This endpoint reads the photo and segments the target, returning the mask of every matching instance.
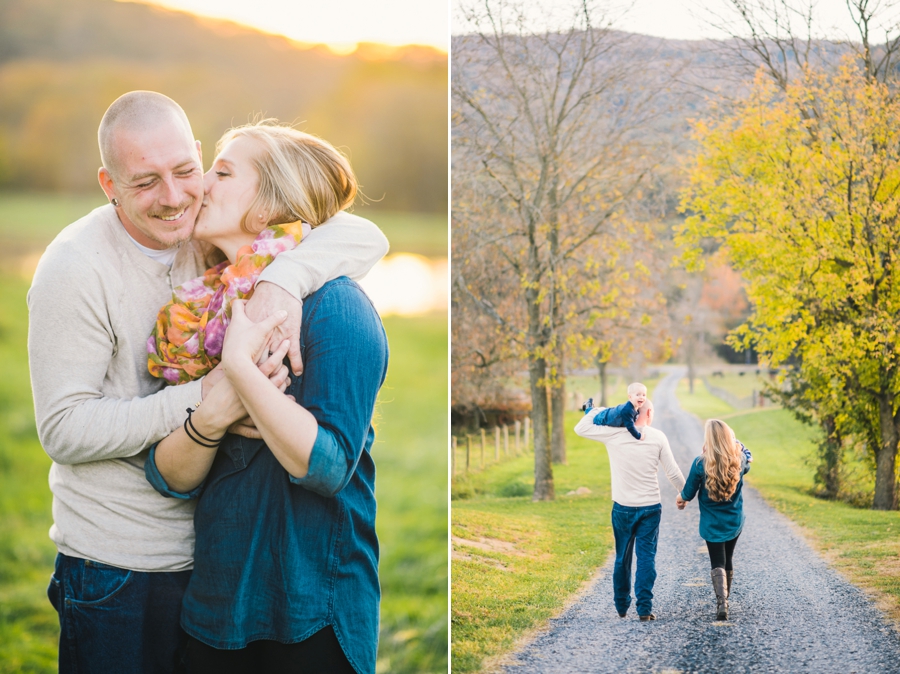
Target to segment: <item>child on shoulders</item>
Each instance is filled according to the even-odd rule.
[[[642,436],[641,432],[636,429],[634,423],[638,416],[641,407],[647,399],[647,388],[643,384],[636,382],[629,385],[627,391],[629,401],[615,407],[601,409],[593,418],[593,423],[599,425],[626,428],[632,436],[639,440]],[[582,409],[587,413],[593,408],[592,399],[588,399]]]

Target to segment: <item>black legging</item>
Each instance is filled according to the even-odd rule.
[[[711,568],[723,568],[727,571],[733,570],[732,561],[733,554],[736,543],[739,537],[739,535],[733,539],[725,542],[714,542],[706,541],[706,543],[710,559]]]
[[[211,647],[191,637],[188,646],[188,673],[196,674],[354,674],[354,670],[344,654],[331,626],[327,626],[304,641],[285,645],[274,641],[254,641],[241,650],[222,650]]]

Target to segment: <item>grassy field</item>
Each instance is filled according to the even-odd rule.
[[[689,381],[685,378],[680,380],[676,389],[676,394],[683,409],[698,416],[702,419],[717,418],[734,413],[734,409],[730,404],[710,393],[706,387],[700,379],[694,379],[694,393],[689,393]]]
[[[604,562],[611,548],[609,465],[602,444],[576,437],[570,430],[567,434],[568,466],[554,466],[556,501],[533,503],[530,498],[533,475],[533,455],[520,456],[471,476],[471,497],[452,501],[452,672],[475,672],[492,659],[511,650],[517,640],[558,612]],[[581,412],[570,412],[566,419],[567,428],[573,428]],[[590,488],[590,495],[566,495],[580,487]]]
[[[679,401],[686,410],[690,408],[702,418],[709,418],[696,410],[716,411],[715,416],[726,416],[726,421],[754,454],[753,470],[747,476],[748,483],[758,490],[769,503],[801,527],[808,540],[840,571],[853,583],[872,592],[880,606],[896,624],[900,619],[900,511],[887,512],[858,508],[843,502],[824,500],[813,496],[813,483],[816,430],[795,420],[788,411],[780,409],[760,409],[729,415],[721,414],[721,408],[702,401],[702,394],[692,402],[684,389],[678,388]]]
[[[723,373],[723,376],[708,376],[707,379],[711,385],[721,388],[731,393],[738,398],[748,398],[755,392],[763,390],[767,379],[752,372],[748,372],[742,375],[737,372],[729,371]]]
[[[378,672],[444,672],[447,667],[447,323],[443,314],[411,318],[385,317],[391,352],[389,373],[378,404],[378,438],[373,450],[378,472],[378,533],[381,543],[382,625]],[[56,552],[48,537],[51,496],[46,482],[50,461],[36,440],[26,355],[27,312],[24,299],[29,283],[15,273],[0,275],[0,404],[0,674],[56,671],[57,618],[45,595]],[[0,249],[4,250],[3,269],[16,266],[12,251],[34,251],[51,239],[59,228],[85,212],[94,203],[89,199],[0,195]],[[405,227],[413,228],[418,218],[410,217]]]

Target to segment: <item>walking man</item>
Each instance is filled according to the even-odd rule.
[[[609,455],[613,504],[611,520],[615,539],[616,555],[613,576],[614,603],[619,616],[624,618],[631,603],[631,580],[632,556],[636,553],[637,561],[634,585],[637,611],[641,622],[657,619],[652,611],[653,587],[656,577],[655,560],[662,507],[657,472],[661,463],[669,480],[679,493],[685,484],[685,479],[673,456],[665,434],[651,427],[653,416],[653,404],[648,398],[641,407],[635,426],[641,433],[641,440],[635,439],[626,428],[594,425],[592,418],[604,408],[590,409],[574,429],[579,436],[603,442]]]

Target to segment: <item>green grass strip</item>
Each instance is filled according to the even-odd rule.
[[[464,488],[454,485],[454,493],[467,493],[471,497],[452,501],[452,672],[477,672],[491,660],[513,649],[517,641],[558,613],[605,561],[612,547],[610,484],[608,459],[603,444],[577,437],[571,430],[567,430],[568,465],[553,466],[557,500],[534,503],[530,498],[533,481],[533,455],[521,456],[460,480]],[[567,429],[573,428],[582,413],[573,411],[566,416]],[[590,488],[591,494],[566,495],[580,487]]]
[[[676,389],[676,394],[682,409],[696,415],[702,419],[718,418],[735,413],[735,409],[728,403],[709,392],[701,379],[695,377],[693,394],[689,391],[689,381],[685,378],[680,380]]]

